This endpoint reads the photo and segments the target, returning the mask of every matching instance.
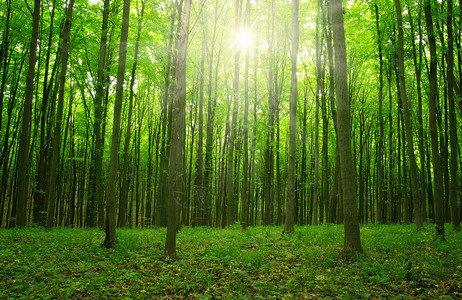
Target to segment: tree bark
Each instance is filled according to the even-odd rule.
[[[355,182],[355,173],[351,148],[350,125],[350,106],[348,96],[348,87],[347,64],[345,40],[345,36],[343,22],[343,15],[342,0],[332,0],[331,4],[333,29],[333,38],[335,54],[335,76],[337,96],[337,106],[338,144],[340,157],[343,197],[343,205],[344,233],[345,235],[343,253],[347,256],[357,252],[363,252],[361,245],[359,223],[358,225],[357,204]]]
[[[451,175],[449,196],[451,208],[451,220],[454,231],[460,231],[460,220],[459,209],[457,203],[458,181],[458,175],[457,171],[458,167],[457,162],[458,156],[457,151],[458,147],[457,124],[455,114],[454,76],[454,57],[453,50],[454,52],[453,31],[453,0],[448,0],[447,19],[448,50],[447,55],[447,61],[448,65],[447,70],[448,97],[449,113],[449,122],[450,146],[451,150],[450,159],[450,171]]]
[[[48,192],[48,204],[47,221],[46,225],[47,229],[51,229],[55,223],[55,211],[57,194],[56,190],[57,184],[57,177],[59,157],[61,146],[61,135],[64,104],[64,96],[69,54],[70,35],[72,22],[73,8],[75,0],[70,0],[66,13],[66,19],[63,30],[62,37],[63,35],[62,54],[62,64],[59,82],[59,89],[58,104],[55,122],[54,134],[52,144],[51,161]]]
[[[105,121],[103,117],[103,97],[106,74],[105,75],[107,47],[109,11],[110,0],[105,0],[103,6],[103,15],[98,63],[97,79],[96,86],[96,94],[94,100],[95,113],[94,130],[94,144],[91,159],[90,186],[89,195],[87,203],[87,224],[90,228],[96,226],[96,220],[97,204],[99,207],[101,202],[103,202],[104,194],[102,181],[103,171],[103,142],[102,125]],[[102,220],[104,220],[104,212],[99,212],[100,217],[98,218],[99,226],[103,225]]]
[[[298,97],[297,78],[297,58],[299,43],[299,0],[292,0],[292,38],[291,61],[291,82],[290,99],[289,142],[289,161],[288,172],[287,195],[287,202],[284,232],[290,233],[294,231],[295,217],[296,187],[296,139],[297,133],[296,129],[297,119],[297,101]]]
[[[383,161],[382,163],[383,154],[382,154],[384,134],[383,115],[382,103],[383,99],[383,90],[384,86],[383,81],[383,66],[382,43],[382,37],[380,28],[379,23],[379,18],[380,18],[377,4],[375,4],[375,12],[377,32],[378,47],[379,59],[379,66],[380,70],[379,77],[379,91],[378,108],[379,130],[380,130],[379,135],[378,145],[377,152],[377,163],[378,183],[377,187],[378,191],[377,203],[376,220],[378,223],[382,223],[383,221],[384,197],[383,192]]]
[[[430,90],[428,99],[429,119],[429,128],[431,140],[431,144],[434,182],[434,193],[436,233],[437,236],[444,240],[444,207],[442,174],[438,140],[437,115],[438,82],[437,79],[437,58],[435,36],[433,28],[433,20],[431,12],[431,0],[425,0],[425,6],[424,6],[427,29],[428,40],[430,48],[430,69],[429,78]]]
[[[226,221],[226,225],[231,225],[235,222],[234,207],[234,174],[233,170],[234,166],[234,152],[236,135],[239,104],[239,59],[241,50],[235,41],[234,66],[233,97],[233,109],[231,125],[231,129],[228,147],[227,160],[226,198],[225,203],[227,211]],[[239,32],[240,28],[240,10],[241,4],[240,0],[236,0],[235,5],[235,32]]]
[[[142,3],[141,13],[140,17],[138,21],[138,25],[137,38],[135,44],[135,49],[134,60],[131,73],[130,90],[128,108],[128,114],[127,127],[124,144],[123,156],[122,163],[123,161],[123,166],[121,170],[121,188],[119,200],[119,217],[118,219],[119,227],[127,227],[127,213],[128,197],[129,181],[127,173],[129,166],[130,159],[129,154],[129,150],[131,137],[132,127],[133,108],[134,88],[135,78],[138,60],[139,48],[139,43],[143,24],[143,20],[145,5],[145,0],[143,0]]]
[[[175,76],[174,91],[172,105],[172,118],[170,148],[169,185],[168,220],[166,241],[165,248],[166,256],[173,259],[176,259],[176,243],[177,221],[177,211],[176,207],[177,203],[181,203],[184,191],[184,178],[185,172],[183,162],[183,146],[185,127],[186,82],[186,60],[191,4],[192,0],[186,0],[184,4],[184,11],[177,43],[177,58],[175,68]]]
[[[415,156],[413,143],[411,119],[408,99],[406,89],[405,78],[404,55],[404,39],[401,8],[400,0],[394,0],[396,10],[398,26],[398,67],[401,99],[403,107],[403,115],[407,145],[407,153],[409,158],[411,190],[412,200],[414,208],[415,222],[418,228],[422,227],[424,222],[421,199],[418,186],[417,166]]]
[[[206,45],[206,37],[204,31],[202,38],[202,51],[201,55],[200,76],[199,106],[198,119],[198,141],[196,157],[196,174],[195,178],[194,185],[196,200],[196,217],[194,221],[198,226],[202,226],[205,224],[204,215],[204,207],[203,203],[204,189],[204,182],[203,159],[203,122],[204,124],[203,115],[204,89],[205,79],[205,57],[206,53],[205,49]]]
[[[15,204],[16,202],[16,218],[15,222],[17,227],[24,227],[26,224],[28,181],[27,177],[29,161],[30,132],[30,128],[32,109],[32,102],[34,94],[34,87],[35,69],[37,57],[37,45],[39,26],[41,0],[34,0],[34,9],[32,17],[32,30],[29,47],[29,66],[27,75],[23,108],[23,112],[19,145],[18,160],[16,183]]]
[[[117,244],[116,231],[116,188],[118,165],[118,155],[120,144],[120,130],[122,103],[123,99],[124,81],[124,76],[126,63],[128,31],[129,27],[130,0],[124,0],[122,25],[119,50],[119,60],[117,76],[116,93],[114,106],[113,129],[111,147],[109,169],[106,197],[106,215],[105,238],[102,246],[108,248],[113,248]]]
[[[248,138],[248,125],[249,103],[249,73],[250,53],[250,49],[246,49],[245,64],[245,73],[244,77],[245,82],[244,109],[243,134],[243,144],[244,149],[243,168],[243,176],[241,194],[241,225],[244,231],[247,228],[249,219],[249,174],[250,176],[249,167],[249,161]],[[250,2],[251,1],[247,0],[246,5],[246,10],[245,19],[246,27],[249,27],[250,19]]]

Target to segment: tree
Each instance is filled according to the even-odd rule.
[[[234,157],[235,153],[234,152],[237,129],[237,124],[239,104],[239,64],[241,50],[237,40],[235,41],[234,68],[233,95],[233,109],[230,135],[227,158],[226,187],[226,199],[225,203],[227,215],[227,225],[232,225],[234,222],[236,217],[234,213],[234,209],[235,205],[234,200]],[[234,29],[237,34],[240,29],[241,0],[236,0],[235,5],[235,25]]]
[[[414,150],[412,130],[409,103],[407,95],[405,79],[404,56],[404,38],[400,0],[394,0],[397,15],[398,41],[398,68],[399,80],[400,94],[403,107],[403,115],[407,145],[407,153],[409,158],[410,170],[411,192],[414,209],[416,227],[422,227],[424,222],[422,204],[418,190],[418,180],[417,167]]]
[[[185,174],[183,162],[183,143],[185,131],[185,115],[186,93],[186,59],[189,29],[189,23],[191,11],[191,4],[192,0],[186,0],[184,4],[184,14],[182,20],[177,42],[177,49],[174,90],[172,106],[172,117],[170,146],[169,187],[168,221],[165,250],[167,256],[175,260],[176,256],[177,211],[176,208],[177,203],[181,203],[182,195],[184,192],[184,174]]]
[[[447,28],[448,40],[447,63],[447,77],[448,93],[449,113],[450,149],[451,147],[450,168],[451,177],[449,193],[451,209],[451,218],[453,229],[456,231],[460,231],[460,217],[458,209],[457,200],[458,165],[457,164],[458,157],[457,152],[458,147],[457,124],[455,116],[455,106],[454,83],[454,60],[453,25],[453,0],[448,0],[447,3],[448,8],[447,11]]]
[[[249,184],[250,180],[249,177],[250,173],[249,170],[249,166],[248,133],[248,125],[249,103],[249,68],[250,54],[250,50],[247,46],[246,52],[245,63],[245,73],[244,77],[245,83],[245,99],[244,112],[243,133],[244,147],[243,176],[241,194],[241,225],[244,230],[247,228],[249,219]],[[250,2],[251,1],[247,0],[246,5],[246,15],[245,19],[246,29],[247,31],[250,24]]]
[[[425,0],[424,8],[425,12],[425,17],[427,29],[428,40],[430,48],[430,65],[429,80],[430,90],[428,98],[429,120],[429,128],[431,140],[431,150],[434,180],[435,214],[436,232],[436,236],[445,239],[444,227],[443,186],[440,154],[438,140],[437,115],[438,82],[437,77],[437,60],[435,36],[433,28],[433,21],[431,9],[432,0]]]
[[[62,36],[62,63],[59,81],[59,89],[58,104],[56,116],[56,124],[54,129],[54,133],[52,145],[51,160],[48,193],[49,191],[48,200],[48,207],[46,228],[51,229],[53,226],[55,221],[56,195],[58,164],[61,146],[61,138],[64,104],[64,97],[66,78],[68,65],[70,41],[70,34],[72,22],[72,17],[74,8],[74,0],[70,0],[70,1],[66,10],[66,19],[64,25]]]
[[[340,158],[340,166],[342,181],[343,197],[344,231],[345,236],[343,252],[346,256],[359,252],[363,252],[361,245],[358,218],[355,182],[355,173],[351,148],[350,125],[350,106],[348,96],[348,89],[347,64],[343,15],[342,0],[332,0],[331,5],[332,15],[333,37],[335,64],[336,100],[337,108],[337,119],[338,135],[337,135]]]
[[[116,186],[118,166],[118,155],[120,143],[120,131],[121,115],[124,84],[124,76],[126,64],[127,50],[127,44],[129,24],[130,0],[124,0],[122,25],[119,49],[119,58],[116,89],[116,96],[114,106],[113,129],[111,147],[109,169],[106,198],[106,210],[105,239],[102,246],[108,248],[113,248],[117,244],[116,231]]]
[[[27,219],[26,214],[27,205],[28,183],[27,176],[29,161],[28,157],[29,153],[30,139],[30,128],[32,109],[32,102],[34,94],[34,86],[35,70],[37,55],[37,45],[39,26],[41,2],[40,0],[34,0],[34,8],[32,16],[32,30],[29,47],[29,65],[26,80],[25,92],[22,119],[20,140],[18,158],[18,167],[16,182],[16,226],[21,227],[25,227]]]
[[[292,0],[292,39],[291,62],[291,80],[290,103],[289,148],[289,163],[287,188],[288,192],[284,232],[290,233],[294,231],[295,218],[296,188],[296,138],[297,132],[296,128],[297,118],[297,101],[298,97],[297,76],[297,57],[299,42],[299,0]]]
[[[127,227],[127,218],[128,192],[129,186],[128,173],[130,157],[129,156],[129,149],[131,137],[132,127],[133,106],[134,90],[135,78],[137,67],[139,51],[139,42],[142,28],[143,24],[143,20],[145,5],[146,0],[143,0],[142,3],[141,13],[138,22],[137,38],[135,43],[135,47],[134,62],[132,68],[131,75],[128,113],[128,117],[126,133],[124,144],[123,155],[123,166],[121,172],[121,186],[119,206],[119,218],[118,222],[120,227]]]
[[[379,79],[379,92],[378,107],[379,129],[380,130],[379,135],[377,159],[378,187],[377,210],[376,219],[379,223],[383,222],[384,201],[383,184],[383,169],[382,154],[384,134],[383,115],[382,105],[383,97],[383,90],[384,86],[383,81],[383,65],[382,42],[382,38],[379,23],[379,16],[378,7],[376,3],[374,6],[375,10],[377,33],[377,38],[379,58],[379,66],[380,70]]]
[[[108,26],[110,6],[110,0],[105,0],[103,4],[103,15],[101,31],[100,45],[98,57],[98,65],[96,83],[96,91],[94,99],[94,144],[91,159],[90,186],[89,197],[87,203],[87,224],[90,228],[96,225],[96,217],[97,207],[101,207],[101,204],[104,200],[103,177],[103,146],[102,123],[104,122],[103,117],[103,101],[106,78],[105,74],[108,37]],[[104,224],[104,212],[100,212],[98,220],[100,226]]]

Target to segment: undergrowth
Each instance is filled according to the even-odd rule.
[[[447,226],[447,243],[434,239],[434,226],[428,225],[418,232],[413,225],[365,225],[361,227],[362,244],[366,254],[346,262],[342,259],[343,227],[335,225],[297,227],[293,234],[282,234],[282,227],[251,227],[244,231],[238,226],[225,229],[184,227],[179,232],[177,238],[179,260],[167,260],[163,253],[166,229],[121,229],[117,231],[119,242],[115,250],[100,247],[105,233],[96,229],[74,229],[58,228],[48,232],[39,228],[14,229],[0,231],[0,299],[155,299],[159,298],[176,299],[290,299],[294,298],[309,299],[449,299],[462,298],[462,234],[454,232]]]

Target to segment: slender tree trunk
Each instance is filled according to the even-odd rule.
[[[29,162],[30,130],[32,107],[32,103],[34,91],[34,84],[36,60],[38,33],[39,25],[41,0],[35,0],[32,18],[32,30],[29,48],[29,66],[26,81],[22,121],[21,132],[19,144],[18,161],[16,183],[15,204],[16,202],[16,226],[20,227],[24,227],[26,223],[28,184],[27,175]]]
[[[33,196],[34,200],[33,217],[33,222],[39,225],[46,225],[46,214],[47,210],[46,199],[46,184],[48,165],[46,161],[49,147],[46,136],[47,130],[47,114],[51,88],[53,84],[53,79],[48,83],[49,77],[49,67],[51,54],[52,50],[55,9],[55,1],[53,1],[53,5],[50,17],[50,30],[48,38],[48,48],[46,56],[45,68],[43,82],[43,88],[42,101],[40,109],[40,140],[38,169],[36,175],[36,180],[37,184]],[[58,62],[55,62],[51,78],[53,78]],[[56,56],[56,61],[60,60],[60,55],[58,52]]]
[[[67,8],[66,19],[62,35],[63,36],[62,53],[62,65],[59,82],[59,89],[58,104],[52,146],[51,161],[48,192],[48,204],[47,221],[46,228],[51,229],[55,223],[55,212],[57,193],[56,189],[57,185],[57,178],[59,157],[61,146],[61,135],[64,104],[64,96],[68,62],[69,55],[70,33],[71,30],[74,0],[70,0]]]
[[[87,205],[87,224],[90,228],[96,226],[96,219],[97,206],[100,207],[103,201],[104,193],[102,181],[103,171],[103,142],[102,125],[106,119],[103,116],[103,98],[106,74],[105,76],[107,48],[108,30],[109,10],[110,0],[105,0],[103,6],[103,15],[98,63],[96,90],[96,94],[94,100],[95,113],[94,130],[94,146],[91,159],[90,186],[89,195]],[[98,218],[99,224],[97,225],[102,227],[104,219],[104,211],[98,210],[99,216]]]
[[[322,85],[322,68],[321,64],[322,46],[322,34],[320,31],[320,24],[319,24],[322,2],[318,0],[318,5],[316,23],[316,80],[316,91],[315,98],[316,102],[315,107],[314,140],[314,181],[313,192],[312,209],[313,213],[312,215],[313,225],[318,225],[319,199],[319,106],[319,102],[320,94],[323,88]]]
[[[116,231],[116,188],[118,164],[118,155],[120,143],[120,128],[124,83],[124,77],[126,62],[128,33],[129,25],[130,0],[124,0],[122,24],[119,52],[119,60],[117,76],[116,93],[114,108],[113,130],[111,146],[109,169],[106,197],[106,216],[105,239],[102,246],[108,248],[113,248],[117,244]]]
[[[330,20],[331,20],[331,11],[329,5],[327,13],[327,19],[323,12],[324,33],[326,37],[327,53],[328,57],[329,79],[329,98],[332,115],[334,126],[334,130],[337,135],[337,115],[335,103],[335,89],[334,58],[332,42],[332,28]],[[336,216],[338,200],[339,191],[338,189],[339,185],[340,173],[340,160],[338,151],[338,147],[336,144],[335,155],[336,159],[335,160],[334,173],[331,193],[329,199],[328,222],[333,224],[336,220]]]
[[[296,188],[296,138],[297,134],[296,130],[297,118],[297,101],[298,97],[297,78],[297,57],[299,42],[299,0],[292,0],[292,38],[291,61],[291,79],[290,102],[290,112],[289,135],[289,159],[287,191],[287,202],[284,232],[294,232],[295,216]]]
[[[272,224],[272,210],[274,195],[273,178],[274,180],[274,152],[273,152],[275,113],[275,100],[276,96],[275,93],[273,72],[274,52],[274,27],[275,11],[274,2],[273,0],[269,2],[268,19],[272,21],[268,25],[268,51],[270,58],[268,77],[268,122],[266,138],[266,147],[264,155],[264,173],[262,197],[263,202],[262,207],[263,224],[268,225]]]
[[[249,167],[249,161],[248,138],[248,124],[249,102],[249,73],[250,53],[250,49],[246,49],[245,64],[245,73],[244,77],[245,83],[244,115],[243,132],[243,144],[244,149],[243,170],[243,176],[241,194],[241,225],[244,230],[247,228],[249,219],[249,174],[250,176]],[[246,5],[246,13],[245,17],[246,27],[249,27],[250,19],[250,2],[251,1],[247,0]]]
[[[415,43],[412,43],[413,51],[413,57],[415,69],[416,77],[416,85],[418,101],[417,114],[419,138],[419,142],[420,164],[420,178],[421,192],[422,214],[425,221],[426,209],[426,173],[426,158],[424,146],[423,121],[422,114],[422,102],[421,79],[422,51],[421,11],[420,4],[419,6],[418,28],[419,42],[419,62],[417,59],[417,53]],[[415,41],[414,27],[412,15],[408,5],[408,11],[410,26],[411,40]]]
[[[143,20],[145,5],[145,0],[143,0],[142,3],[141,13],[140,17],[138,21],[138,27],[137,38],[135,44],[135,49],[134,60],[131,73],[130,91],[128,107],[128,114],[127,127],[124,144],[123,157],[123,165],[121,171],[121,181],[122,179],[119,201],[119,217],[118,219],[119,227],[127,227],[127,215],[128,195],[128,191],[129,181],[126,170],[128,170],[128,166],[130,162],[129,151],[131,136],[132,126],[133,108],[134,88],[135,78],[138,60],[139,48],[139,43],[143,24]]]
[[[377,155],[378,191],[376,221],[381,224],[383,221],[384,195],[383,190],[383,161],[382,163],[383,154],[382,154],[384,134],[383,115],[382,103],[383,99],[383,90],[384,86],[383,81],[383,67],[382,44],[382,38],[379,23],[379,17],[378,7],[375,3],[375,10],[377,33],[378,41],[379,63],[380,72],[379,75],[379,91],[378,108],[379,130],[380,130],[378,142]]]
[[[448,65],[447,70],[448,94],[449,114],[450,146],[451,150],[450,165],[450,170],[451,176],[449,196],[450,197],[451,213],[451,220],[453,228],[456,232],[460,231],[460,217],[457,203],[458,181],[458,176],[457,171],[458,167],[457,162],[458,157],[457,152],[458,147],[457,124],[455,116],[455,106],[454,83],[454,72],[453,68],[454,64],[454,57],[453,53],[454,49],[453,36],[453,0],[448,0],[447,19],[448,48],[447,57],[447,61]]]
[[[409,104],[406,91],[404,59],[404,39],[401,8],[400,0],[394,0],[396,10],[398,25],[398,64],[401,98],[403,106],[404,123],[407,143],[407,153],[409,158],[410,168],[410,172],[411,192],[414,209],[415,221],[418,228],[422,227],[424,220],[422,210],[422,205],[418,186],[417,167],[414,150],[413,142],[411,121]]]
[[[233,172],[234,162],[234,152],[237,127],[237,123],[239,104],[239,59],[241,50],[236,41],[235,45],[234,64],[233,101],[233,110],[230,135],[228,147],[227,160],[226,200],[225,203],[227,211],[227,225],[233,225],[236,216],[233,214],[234,200],[234,176]],[[239,32],[240,28],[240,18],[241,4],[240,0],[236,0],[235,5],[235,32]]]
[[[357,212],[357,205],[353,159],[351,149],[350,124],[350,106],[348,96],[348,87],[347,64],[345,40],[343,21],[343,15],[342,0],[332,0],[331,4],[333,29],[333,37],[335,53],[335,76],[337,96],[337,106],[338,144],[340,156],[343,197],[343,209],[344,229],[345,237],[343,250],[345,255],[349,255],[356,252],[363,252],[360,239],[360,233]]]
[[[161,137],[162,141],[160,153],[160,161],[159,184],[156,209],[155,213],[156,217],[156,225],[158,226],[167,227],[168,203],[168,182],[169,154],[169,144],[171,117],[171,104],[169,100],[170,94],[170,80],[172,56],[173,43],[175,20],[175,9],[172,9],[170,29],[170,36],[167,51],[168,52],[165,79],[165,83],[162,110],[162,135]]]
[[[181,202],[184,191],[184,177],[185,173],[183,161],[183,146],[185,126],[186,83],[186,60],[191,4],[192,0],[186,0],[184,4],[184,11],[177,43],[178,47],[177,58],[175,68],[175,76],[174,91],[172,105],[172,118],[170,148],[169,185],[168,222],[165,249],[167,257],[174,259],[176,258],[177,213],[176,204]]]
[[[425,12],[425,17],[427,28],[427,32],[430,49],[430,70],[429,77],[430,91],[428,99],[429,117],[429,127],[431,142],[433,168],[435,196],[435,212],[436,234],[438,238],[445,239],[444,226],[444,209],[443,188],[441,164],[438,141],[437,114],[438,83],[437,78],[437,60],[435,36],[433,28],[433,20],[431,12],[431,0],[425,0],[425,4],[424,8]]]
[[[201,55],[200,80],[199,102],[198,141],[196,157],[196,171],[195,182],[194,186],[196,199],[196,217],[194,221],[198,226],[202,226],[206,223],[204,219],[204,207],[203,202],[204,188],[203,155],[203,111],[204,94],[205,72],[205,57],[206,37],[204,31],[202,38],[202,51]]]

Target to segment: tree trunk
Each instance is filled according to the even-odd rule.
[[[119,227],[127,227],[127,215],[128,195],[128,191],[129,181],[126,170],[127,170],[130,162],[129,151],[130,142],[131,138],[133,110],[134,87],[136,71],[137,67],[139,50],[139,43],[143,24],[143,20],[145,4],[145,0],[143,0],[142,3],[141,14],[138,23],[137,40],[136,38],[135,47],[134,60],[131,73],[130,91],[128,107],[128,114],[127,127],[124,144],[123,157],[123,165],[121,171],[121,188],[119,200],[119,217],[118,219]]]
[[[243,161],[243,176],[241,194],[241,225],[244,230],[247,228],[249,219],[249,175],[251,174],[249,171],[249,161],[248,138],[248,124],[249,102],[249,71],[250,53],[250,49],[246,49],[245,66],[245,97],[244,112],[243,135],[244,158]],[[250,2],[251,1],[247,0],[246,7],[246,15],[245,17],[246,27],[248,27],[250,22]]]
[[[348,87],[347,64],[345,40],[343,21],[343,15],[342,0],[332,0],[331,4],[333,29],[333,37],[335,53],[335,76],[337,96],[337,106],[338,144],[340,157],[343,197],[343,208],[344,230],[345,236],[343,253],[348,256],[353,253],[358,252],[363,252],[361,245],[357,211],[357,205],[353,159],[351,149],[350,124],[350,106],[348,96]]]
[[[47,229],[51,229],[55,223],[55,211],[57,194],[56,190],[57,184],[57,177],[59,157],[61,146],[61,135],[64,104],[64,96],[66,79],[68,63],[70,42],[70,34],[72,22],[73,7],[75,0],[70,0],[67,9],[65,22],[62,35],[63,39],[62,50],[62,65],[59,82],[59,89],[58,104],[55,122],[54,135],[52,143],[51,163],[50,170],[48,192],[48,201],[47,223],[46,225]]]
[[[379,23],[379,16],[378,7],[375,3],[375,10],[377,33],[378,46],[379,60],[379,66],[380,70],[379,77],[379,91],[378,108],[379,130],[380,130],[379,135],[377,153],[377,167],[378,179],[377,187],[378,191],[376,221],[381,224],[383,221],[384,196],[383,193],[383,162],[382,160],[383,156],[382,152],[384,135],[383,114],[382,104],[383,98],[383,90],[384,86],[383,81],[383,67],[382,44],[382,38]]]
[[[177,58],[175,68],[175,76],[174,91],[172,105],[172,118],[170,147],[169,186],[168,219],[167,232],[165,248],[167,257],[174,259],[176,258],[177,213],[176,204],[181,202],[184,191],[184,178],[185,172],[183,162],[183,146],[185,127],[186,80],[186,60],[191,4],[192,0],[186,0],[184,4],[184,13],[177,42],[178,48]]]
[[[289,163],[288,172],[287,195],[287,202],[284,232],[290,233],[294,231],[295,217],[296,187],[296,138],[297,134],[296,130],[297,118],[297,101],[298,97],[297,78],[297,57],[299,42],[299,0],[292,0],[292,38],[291,61],[291,79],[290,102],[290,112],[289,135]]]
[[[87,207],[87,224],[90,228],[96,226],[96,215],[97,209],[103,201],[104,194],[102,177],[103,175],[103,141],[104,137],[102,133],[102,125],[105,121],[103,114],[103,100],[104,86],[106,82],[106,73],[105,75],[107,47],[109,11],[110,0],[105,0],[103,6],[103,12],[102,29],[98,61],[98,66],[96,88],[96,94],[94,100],[95,113],[94,130],[94,146],[91,158],[90,186]],[[104,212],[99,212],[100,217],[98,218],[99,226],[104,224],[100,221],[104,220]]]
[[[53,1],[53,5],[50,17],[50,30],[48,38],[48,47],[46,57],[45,68],[43,82],[43,88],[42,101],[40,109],[40,121],[37,120],[36,123],[40,122],[40,140],[38,169],[36,175],[36,180],[37,184],[33,194],[34,201],[33,216],[33,222],[39,225],[46,226],[46,214],[47,210],[46,199],[46,183],[48,167],[48,163],[46,161],[48,154],[49,147],[47,137],[47,114],[51,88],[53,85],[53,80],[47,81],[50,79],[48,74],[51,54],[52,50],[55,9],[55,1]],[[52,72],[51,78],[55,78],[55,72],[61,55],[57,52],[55,65]],[[7,72],[4,73],[6,76]]]
[[[26,225],[27,200],[28,188],[28,179],[27,177],[29,161],[30,131],[32,108],[32,103],[34,91],[34,85],[37,45],[39,26],[41,0],[35,0],[32,18],[32,30],[29,48],[29,66],[26,81],[21,130],[19,145],[18,160],[16,183],[15,204],[16,202],[16,226],[23,227]]]
[[[170,88],[170,81],[172,54],[175,19],[175,9],[172,9],[169,41],[167,51],[168,52],[165,79],[165,83],[162,108],[162,133],[161,137],[162,141],[160,153],[159,187],[158,188],[157,202],[155,214],[156,216],[156,226],[167,227],[168,203],[168,182],[169,154],[169,145],[171,117],[171,104],[169,100]]]
[[[427,28],[427,32],[430,49],[430,69],[429,78],[430,90],[428,99],[429,119],[429,128],[431,140],[432,159],[433,165],[435,205],[435,212],[436,234],[438,238],[445,239],[444,226],[444,209],[443,188],[441,164],[438,141],[437,114],[438,85],[437,76],[437,58],[435,36],[433,28],[433,21],[431,13],[431,0],[425,0],[425,17]]]
[[[107,183],[106,202],[106,216],[105,239],[102,246],[108,248],[113,248],[117,244],[116,231],[116,188],[118,165],[118,155],[120,143],[120,130],[122,103],[123,99],[124,77],[126,62],[128,33],[129,25],[130,0],[124,0],[122,25],[119,52],[119,60],[117,76],[116,93],[114,108],[113,130],[112,137],[108,179]]]
[[[204,98],[205,64],[205,56],[206,54],[205,49],[206,45],[205,43],[206,37],[204,31],[202,38],[202,50],[201,57],[200,76],[199,106],[198,137],[198,141],[196,157],[196,173],[194,185],[196,200],[196,217],[194,221],[198,226],[202,226],[206,223],[204,219],[204,207],[203,202],[204,188],[203,155],[203,106]]]
[[[422,114],[422,101],[421,78],[422,52],[422,42],[421,19],[421,9],[419,5],[418,29],[419,41],[419,62],[417,59],[417,53],[415,43],[412,43],[413,51],[413,57],[415,69],[416,77],[416,85],[418,101],[417,114],[419,138],[420,168],[421,201],[422,205],[422,211],[424,220],[425,220],[426,210],[426,162],[426,153],[424,147],[423,121]],[[408,7],[408,11],[410,26],[411,38],[414,42],[415,38],[413,20],[410,8]]]
[[[424,222],[421,199],[418,187],[417,174],[417,167],[414,150],[412,132],[409,104],[406,91],[404,59],[404,39],[401,8],[400,0],[394,0],[396,10],[398,25],[398,64],[400,87],[401,99],[403,106],[404,123],[407,143],[407,153],[409,158],[410,168],[411,196],[414,208],[415,222],[418,228],[422,227]]]
[[[233,212],[234,205],[234,175],[233,171],[234,165],[234,152],[236,135],[239,104],[239,59],[241,50],[235,41],[234,68],[233,97],[233,111],[231,125],[231,129],[228,147],[227,160],[226,198],[225,203],[227,211],[227,217],[226,225],[232,225],[234,222],[236,217]],[[240,0],[236,0],[235,7],[235,32],[239,32],[240,28],[240,10],[241,4]]]
[[[454,49],[453,36],[453,0],[448,0],[447,19],[448,50],[447,55],[447,61],[448,65],[447,70],[448,97],[449,111],[449,127],[451,155],[450,160],[450,170],[451,176],[449,198],[450,196],[451,214],[451,220],[453,228],[456,232],[460,231],[460,219],[457,202],[458,182],[458,176],[457,171],[458,167],[457,162],[458,157],[457,152],[458,147],[457,124],[455,116],[455,106],[454,83],[454,57],[453,53]]]

